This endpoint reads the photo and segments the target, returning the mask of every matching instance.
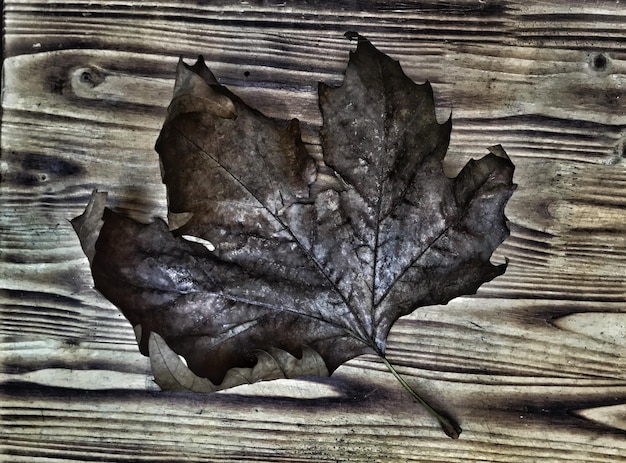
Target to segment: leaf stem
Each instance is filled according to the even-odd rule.
[[[460,434],[462,431],[461,427],[453,419],[446,416],[436,410],[412,388],[398,372],[392,364],[388,361],[384,355],[379,354],[383,362],[392,374],[411,395],[416,400],[435,418],[437,419],[445,434],[453,439],[458,439]]]

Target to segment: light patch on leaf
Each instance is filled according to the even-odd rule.
[[[206,249],[212,252],[215,251],[215,247],[212,242],[208,240],[194,236],[190,235],[181,235],[181,237],[187,241],[193,242],[196,243],[203,245]]]

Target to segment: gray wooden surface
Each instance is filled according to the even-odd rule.
[[[0,414],[2,462],[109,462],[351,461],[380,462],[626,462],[626,6],[618,1],[307,1],[57,2],[7,0],[4,5],[0,210],[1,364]],[[512,233],[493,259],[511,261],[506,274],[481,288],[477,296],[460,298],[447,305],[423,308],[396,323],[389,340],[389,357],[413,385],[459,420],[465,431],[457,442],[447,438],[374,357],[356,358],[327,379],[270,382],[210,395],[159,392],[152,381],[147,360],[138,353],[132,329],[119,312],[93,289],[88,264],[68,221],[82,211],[94,187],[110,192],[110,205],[142,220],[165,215],[165,196],[154,146],[171,93],[176,61],[202,54],[221,81],[269,116],[301,119],[310,150],[320,152],[316,133],[321,121],[316,102],[317,81],[338,85],[353,44],[342,38],[345,30],[357,30],[397,60],[415,81],[431,80],[442,119],[452,111],[454,129],[446,167],[452,175],[470,158],[484,155],[487,147],[501,142],[516,165],[517,191],[507,207]]]

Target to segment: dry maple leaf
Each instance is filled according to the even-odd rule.
[[[456,296],[474,293],[480,285],[503,273],[506,265],[491,265],[491,254],[509,234],[503,210],[513,190],[513,165],[499,146],[478,161],[470,161],[455,179],[445,177],[442,166],[451,131],[451,121],[437,123],[431,84],[416,85],[402,72],[400,65],[357,34],[349,35],[359,42],[349,61],[342,87],[334,89],[320,83],[323,165],[314,161],[301,141],[298,120],[283,125],[254,110],[218,82],[200,57],[193,67],[179,62],[173,99],[157,144],[169,205],[169,226],[160,220],[144,225],[105,208],[106,193],[95,193],[85,213],[72,221],[91,264],[95,287],[121,310],[136,329],[141,352],[150,356],[156,381],[165,389],[213,390],[262,379],[331,373],[346,360],[365,353],[376,353],[401,383],[439,420],[448,435],[458,438],[459,426],[427,405],[397,373],[385,357],[386,337],[395,320],[425,305],[444,304]]]

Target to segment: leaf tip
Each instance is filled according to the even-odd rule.
[[[179,62],[179,66],[183,65],[182,66],[188,70],[202,78],[208,85],[219,85],[219,83],[213,74],[206,65],[203,55],[198,55],[196,62],[192,65],[185,64],[181,57]]]
[[[100,233],[101,228],[104,223],[102,219],[106,203],[107,196],[107,192],[100,192],[95,188],[91,194],[90,199],[83,213],[80,215],[69,220],[78,237],[82,248],[90,263],[93,261],[96,252],[95,247],[96,242]]]
[[[358,32],[352,31],[348,31],[344,33],[344,38],[345,36],[348,40],[353,41],[361,40],[361,39],[365,40]]]
[[[510,159],[501,144],[499,144],[487,148],[490,153],[500,158],[507,159],[505,160],[510,160]]]

